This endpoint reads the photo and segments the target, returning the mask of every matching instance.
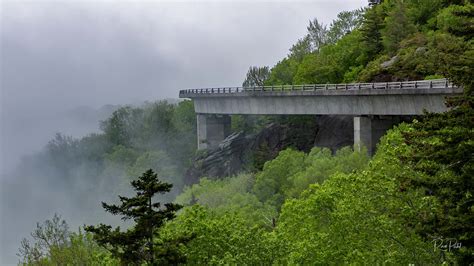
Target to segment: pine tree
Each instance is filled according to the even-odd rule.
[[[432,236],[455,239],[462,243],[462,247],[452,252],[456,261],[452,264],[467,265],[474,261],[474,202],[472,194],[474,187],[474,86],[472,79],[472,67],[474,63],[474,55],[473,36],[469,27],[474,20],[469,14],[474,10],[474,5],[468,3],[464,6],[452,6],[447,8],[438,15],[438,25],[442,29],[434,34],[431,46],[432,56],[437,59],[439,71],[456,84],[464,87],[464,95],[447,98],[447,106],[451,108],[449,111],[439,114],[434,113],[426,114],[420,122],[414,123],[414,132],[404,132],[405,142],[412,147],[413,152],[407,156],[401,158],[407,163],[412,164],[414,168],[424,173],[422,177],[407,177],[406,184],[419,188],[424,188],[427,196],[436,197],[439,202],[438,208],[434,211],[435,216],[431,219],[420,218],[419,222],[422,226],[419,233],[432,241]]]
[[[383,48],[381,31],[382,29],[384,16],[379,7],[375,6],[367,10],[364,15],[364,19],[360,30],[361,30],[363,40],[369,60],[371,60],[377,56],[381,52]]]
[[[118,226],[114,229],[109,225],[101,224],[97,226],[86,226],[85,230],[94,234],[94,239],[101,245],[108,249],[125,264],[141,264],[143,261],[150,265],[156,265],[155,253],[157,253],[158,247],[154,246],[154,239],[158,229],[163,225],[165,221],[173,219],[176,211],[180,209],[180,205],[168,203],[162,207],[160,202],[153,202],[153,198],[157,193],[163,194],[171,190],[172,184],[166,183],[159,180],[157,174],[151,169],[130,183],[136,192],[135,196],[130,198],[119,195],[121,205],[112,205],[102,202],[102,206],[106,211],[115,215],[121,215],[123,220],[133,219],[135,225],[123,233]],[[173,261],[177,258],[173,256]],[[179,259],[181,263],[182,258]]]

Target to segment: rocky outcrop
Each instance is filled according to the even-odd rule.
[[[281,150],[291,147],[307,152],[314,146],[327,147],[334,151],[344,146],[352,145],[353,139],[353,130],[352,117],[344,116],[316,116],[313,123],[290,123],[278,124],[274,123],[269,125],[256,134],[247,135],[242,132],[237,132],[229,136],[215,148],[201,151],[196,157],[192,166],[187,170],[185,178],[185,183],[189,185],[198,182],[201,177],[207,177],[213,179],[234,175],[240,172],[258,169],[262,167],[264,162],[275,158]]]
[[[389,60],[381,63],[381,65],[380,65],[382,69],[387,69],[394,65],[397,61],[398,60],[398,56],[395,56],[393,57]]]

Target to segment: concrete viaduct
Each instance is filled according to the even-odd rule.
[[[447,108],[444,103],[446,97],[461,94],[463,90],[445,79],[433,80],[379,83],[327,84],[295,85],[273,86],[209,88],[180,90],[179,98],[189,98],[193,100],[197,117],[198,149],[203,149],[215,147],[230,134],[231,126],[231,120],[230,115],[236,114],[273,115],[338,115],[353,116],[354,126],[354,144],[366,146],[371,154],[379,139],[386,131],[399,121],[398,117],[405,116],[423,115],[424,110],[431,112],[445,112]]]

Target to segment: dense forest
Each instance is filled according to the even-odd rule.
[[[306,34],[291,47],[288,55],[272,67],[250,67],[244,86],[267,85],[414,80],[445,77],[464,88],[464,95],[446,100],[451,111],[440,114],[427,114],[411,122],[398,125],[383,137],[374,155],[370,158],[365,151],[347,147],[334,152],[326,148],[314,147],[309,153],[290,148],[281,151],[277,157],[264,163],[261,168],[217,180],[204,177],[197,184],[185,186],[183,177],[196,154],[196,120],[192,101],[148,103],[138,107],[123,106],[101,123],[102,132],[76,140],[59,134],[46,146],[43,152],[24,159],[18,176],[43,178],[64,187],[75,187],[72,196],[79,202],[90,201],[90,206],[98,206],[101,200],[112,202],[120,195],[132,195],[130,183],[135,187],[145,182],[162,182],[152,193],[162,193],[154,200],[172,203],[174,212],[161,215],[152,212],[151,195],[149,208],[139,208],[133,213],[123,206],[103,205],[111,213],[139,217],[122,226],[127,231],[115,231],[105,225],[71,230],[60,215],[38,224],[31,237],[22,242],[18,253],[23,264],[47,265],[193,264],[469,264],[474,262],[473,156],[474,152],[473,72],[474,62],[474,5],[466,0],[385,0],[380,4],[361,10],[341,12],[329,26],[321,24],[317,19],[310,21]],[[270,122],[286,123],[293,118],[282,118],[235,116],[232,130],[253,132]],[[149,222],[150,213],[159,217],[151,231],[143,229]],[[121,196],[120,201],[142,206],[139,192],[135,201]],[[99,218],[105,212],[98,207],[94,212]],[[84,198],[84,193],[101,196]],[[154,176],[147,169],[153,169],[158,177]]]

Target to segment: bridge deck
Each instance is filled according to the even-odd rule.
[[[328,84],[294,85],[277,86],[208,88],[180,90],[180,98],[192,98],[195,103],[195,112],[203,114],[309,114],[352,115],[415,115],[422,114],[424,110],[435,112],[441,112],[447,110],[444,104],[446,96],[462,93],[462,88],[457,87],[445,79],[432,80],[400,82],[376,83]]]

